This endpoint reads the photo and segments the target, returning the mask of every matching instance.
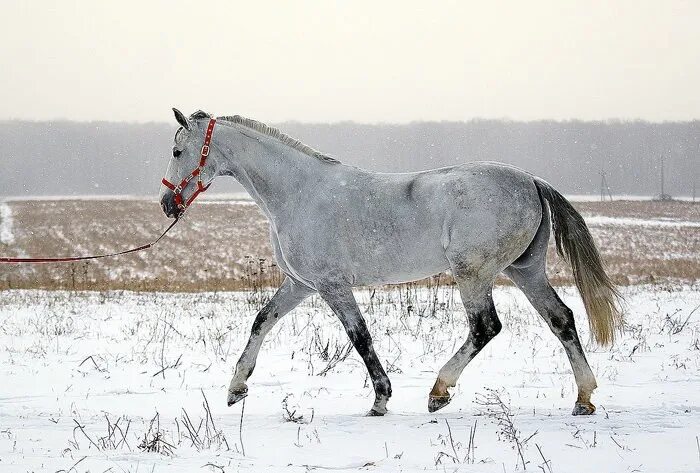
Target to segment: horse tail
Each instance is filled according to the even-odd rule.
[[[614,341],[615,333],[623,325],[623,318],[618,306],[620,296],[615,286],[605,271],[600,255],[584,220],[566,198],[545,181],[535,179],[535,184],[541,197],[549,203],[557,251],[559,255],[571,265],[574,279],[583,301],[588,317],[591,331],[599,344],[605,346],[611,345]]]

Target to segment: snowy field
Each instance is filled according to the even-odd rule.
[[[450,405],[436,414],[427,414],[427,396],[438,370],[463,341],[468,327],[456,292],[444,286],[436,289],[404,287],[381,291],[357,291],[378,351],[392,381],[394,394],[385,418],[364,418],[374,398],[364,367],[326,305],[312,298],[274,328],[263,347],[245,404],[226,407],[226,390],[235,361],[246,340],[255,311],[269,294],[265,292],[178,294],[153,293],[5,291],[0,294],[0,380],[0,471],[124,472],[431,471],[490,472],[700,472],[700,293],[697,287],[636,286],[624,289],[628,325],[620,341],[611,351],[588,346],[589,359],[600,384],[592,399],[599,409],[593,417],[570,416],[577,390],[563,349],[517,290],[505,287],[494,292],[504,331],[466,368]],[[581,302],[573,289],[561,288],[559,292],[576,313],[582,340],[589,340]]]

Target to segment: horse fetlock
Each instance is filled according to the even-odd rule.
[[[597,389],[598,386],[596,381],[595,378],[592,378],[592,380],[590,384],[587,389],[588,392],[591,393],[596,389]]]
[[[576,402],[586,404],[586,403],[590,404],[590,400],[592,393],[597,387],[597,386],[594,380],[592,383],[581,386],[578,389],[578,393]]]
[[[436,380],[435,384],[429,394],[434,397],[440,397],[449,396],[448,389],[456,385],[456,381],[449,379],[441,373]]]
[[[382,379],[376,382],[374,385],[375,394],[377,398],[381,397],[385,397],[387,399],[392,396],[392,389],[391,384],[388,378]]]
[[[383,416],[387,411],[386,405],[390,397],[386,395],[375,395],[375,401],[372,408],[367,414],[367,416]]]

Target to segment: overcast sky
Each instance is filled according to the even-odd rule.
[[[175,106],[189,113],[200,108],[219,115],[240,114],[272,123],[287,120],[316,121],[405,122],[416,120],[464,120],[476,117],[526,119],[548,118],[682,120],[700,118],[700,1],[481,1],[477,2],[379,1],[189,1],[41,1],[2,0],[0,19],[0,118],[151,121],[171,120],[170,107]]]

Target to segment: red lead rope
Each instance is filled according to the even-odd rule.
[[[42,263],[48,263],[71,262],[98,259],[123,255],[136,252],[150,248],[157,244],[175,225],[179,220],[175,219],[158,238],[147,244],[134,248],[113,253],[85,256],[57,257],[33,258],[0,257],[0,264]]]

